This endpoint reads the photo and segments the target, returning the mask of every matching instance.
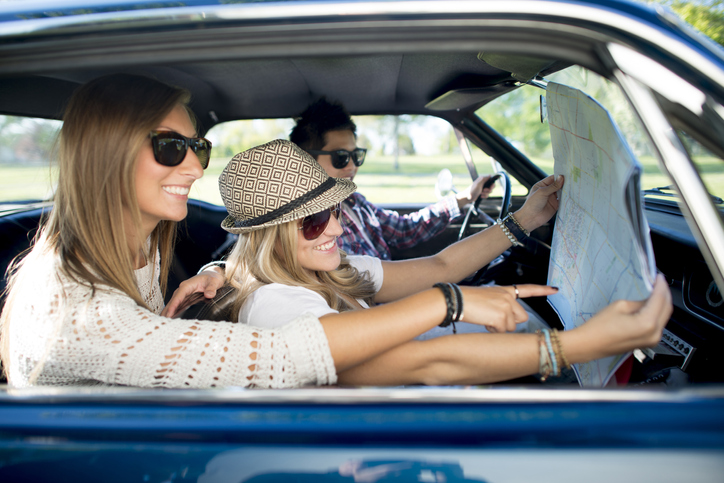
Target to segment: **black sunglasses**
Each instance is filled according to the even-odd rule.
[[[162,165],[172,167],[181,164],[185,157],[189,148],[195,153],[203,169],[208,167],[212,145],[210,141],[204,138],[188,138],[179,133],[171,131],[152,131],[150,134],[155,160]]]
[[[303,235],[306,240],[315,240],[324,232],[328,225],[331,215],[338,219],[342,207],[338,204],[330,208],[303,218],[300,229]]]
[[[314,155],[330,155],[331,157],[333,167],[337,169],[342,169],[346,167],[351,158],[355,166],[360,167],[363,163],[366,155],[367,149],[363,148],[357,148],[352,151],[349,151],[342,149],[331,151],[310,150],[308,153]]]

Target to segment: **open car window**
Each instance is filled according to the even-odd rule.
[[[54,148],[58,132],[62,124],[58,121],[36,118],[0,115],[0,211],[16,208],[19,204],[51,199],[57,178],[54,160]]]
[[[435,186],[440,170],[449,169],[453,177],[454,190],[466,189],[472,181],[452,126],[449,122],[433,116],[421,115],[369,115],[352,117],[357,127],[357,147],[369,149],[364,162],[354,179],[359,191],[370,201],[378,205],[393,204],[399,206],[406,203],[423,204],[434,203],[443,193],[436,192]],[[227,122],[217,125],[208,132],[207,136],[213,143],[213,160],[204,177],[194,184],[195,198],[222,205],[218,190],[218,175],[234,154],[278,138],[287,139],[294,124],[293,119],[257,119]],[[500,169],[494,159],[472,144],[468,143],[474,163],[480,175],[494,172]],[[518,194],[527,194],[526,188],[516,182]],[[500,196],[499,191],[492,196]]]
[[[724,159],[708,149],[695,139],[690,136],[686,131],[681,130],[677,130],[678,135],[695,165],[713,201],[720,209],[724,210]],[[659,189],[661,196],[671,196],[674,189],[668,186]]]

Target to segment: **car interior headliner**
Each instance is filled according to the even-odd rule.
[[[66,101],[75,88],[94,77],[113,72],[125,72],[149,75],[171,84],[189,89],[193,96],[192,107],[201,122],[200,130],[204,132],[218,122],[241,119],[294,117],[311,102],[322,95],[343,102],[352,114],[433,114],[450,119],[477,108],[539,73],[545,74],[565,66],[545,59],[510,56],[489,57],[478,52],[424,53],[345,56],[318,56],[197,62],[159,66],[128,65],[110,69],[76,70],[64,72],[49,72],[36,75],[0,78],[0,112],[11,115],[28,115],[47,118],[61,118]]]

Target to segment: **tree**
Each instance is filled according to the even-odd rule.
[[[724,0],[687,1],[683,0],[649,0],[649,3],[657,3],[668,7],[686,22],[702,33],[721,45],[724,46]]]

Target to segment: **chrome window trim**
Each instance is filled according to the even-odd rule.
[[[660,390],[642,388],[638,390],[625,389],[545,388],[508,388],[500,386],[462,387],[403,387],[383,388],[379,387],[347,388],[253,389],[231,387],[220,389],[203,390],[183,389],[142,389],[126,387],[40,387],[20,389],[0,388],[0,402],[52,404],[92,402],[131,402],[179,405],[185,403],[203,404],[228,403],[248,403],[281,404],[300,403],[323,404],[427,404],[432,403],[445,404],[554,403],[579,402],[627,402],[682,403],[697,399],[720,399],[724,397],[724,387],[709,387]]]

